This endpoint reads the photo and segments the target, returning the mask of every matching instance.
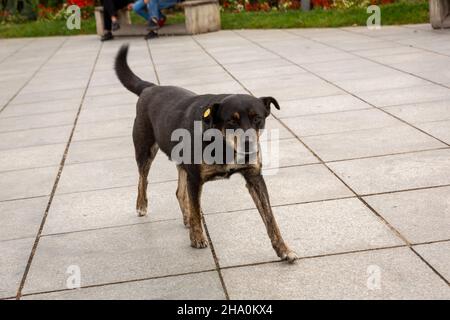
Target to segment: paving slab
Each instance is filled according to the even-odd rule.
[[[334,95],[344,94],[345,92],[335,86],[323,81],[324,82],[313,84],[302,84],[292,85],[287,87],[277,88],[258,88],[251,91],[256,96],[271,96],[278,97],[280,100],[285,99],[302,99]]]
[[[118,94],[127,94],[130,92],[120,83],[118,84],[112,84],[93,86],[89,86],[86,92],[86,97],[90,97],[107,95]]]
[[[24,288],[24,293],[32,293],[52,290],[67,289],[68,267],[73,265],[80,267],[81,277],[81,285],[85,286],[180,274],[198,271],[209,271],[215,269],[213,257],[209,249],[197,249],[190,247],[189,234],[179,219],[179,221],[165,221],[114,228],[110,228],[42,237]],[[173,263],[174,259],[183,263]]]
[[[219,83],[229,81],[233,81],[233,78],[229,74],[222,70],[222,73],[214,73],[202,75],[189,75],[191,74],[185,75],[182,71],[176,76],[171,77],[167,77],[161,81],[162,84],[167,85],[182,86],[180,87],[195,85],[202,85],[206,83],[210,84],[211,83]]]
[[[136,212],[137,182],[136,186],[113,188],[60,195],[55,196],[52,203],[43,232],[43,234],[49,234],[62,233],[101,228],[135,224],[166,220],[180,219],[182,216],[175,193],[177,188],[177,182],[172,182],[149,184],[148,189],[148,215],[145,217],[138,217]]]
[[[322,114],[313,115],[297,118],[287,118],[282,120],[285,124],[299,136],[301,137],[334,133],[341,133],[364,129],[370,129],[387,127],[401,124],[400,121],[379,110],[373,109],[368,109],[366,110],[360,110]]]
[[[2,172],[0,174],[0,181],[2,181],[2,186],[9,186],[6,188],[0,188],[0,201],[19,199],[50,195],[54,184],[55,179],[59,169],[58,165],[53,167],[48,167]]]
[[[39,146],[53,144],[67,143],[71,131],[73,126],[71,124],[66,126],[61,126],[19,131],[11,132],[0,133],[0,150],[14,149],[21,148]]]
[[[2,258],[0,261],[0,280],[2,284],[0,287],[0,298],[5,298],[14,297],[17,293],[23,275],[34,243],[35,238],[26,238],[24,239],[6,241],[0,241],[0,254]]]
[[[261,143],[261,147],[266,151],[262,153],[263,165],[264,169],[280,168],[285,167],[319,163],[318,159],[300,142],[295,138],[290,139],[271,140],[266,143]]]
[[[269,83],[265,77],[259,78],[244,79],[240,81],[245,87],[252,91],[254,90],[275,88],[277,89],[290,86],[294,83],[297,85],[304,84],[315,84],[319,85],[323,84],[322,80],[313,75],[300,70],[300,72],[291,74],[275,74],[271,76],[271,80]]]
[[[388,107],[383,108],[388,112],[410,123],[416,123],[447,120],[450,120],[450,100],[443,100],[441,101],[435,101],[429,102]]]
[[[198,76],[217,75],[217,74],[222,75],[226,72],[224,70],[221,66],[216,65],[212,66],[206,66],[190,68],[180,69],[167,69],[159,70],[158,75],[161,82],[164,83],[168,80],[175,79],[180,75],[184,78],[186,78],[194,76]]]
[[[293,68],[290,64],[279,58],[274,64],[272,60],[266,61],[257,61],[241,64],[229,64],[225,65],[226,69],[230,71],[235,77],[241,81],[248,79],[266,79],[271,78],[275,75],[300,75],[305,73],[305,71],[301,69],[297,68]]]
[[[224,82],[220,82],[201,84],[194,84],[184,85],[183,87],[188,90],[192,91],[197,94],[232,94],[230,93],[237,94],[249,94],[240,84],[233,80]]]
[[[375,193],[387,192],[444,185],[450,184],[450,150],[448,149],[418,152],[399,155],[392,155],[380,157],[329,163],[329,166],[354,190],[359,194],[365,195]]]
[[[272,206],[330,199],[349,197],[353,196],[353,193],[328,170],[324,166],[315,164],[304,166],[283,168],[267,170],[264,174]],[[241,177],[236,175],[227,180],[221,180],[209,182],[204,186],[202,194],[202,208],[205,213],[221,212],[248,209],[255,207],[248,191],[245,186],[245,180]],[[285,192],[276,192],[281,189]]]
[[[138,97],[131,92],[127,91],[126,93],[121,93],[123,92],[112,94],[101,95],[95,96],[88,96],[84,98],[83,105],[83,109],[98,107],[106,107],[118,105],[125,105],[127,104],[135,106],[138,99]],[[115,77],[115,75],[111,75],[111,77]]]
[[[370,91],[356,92],[355,94],[366,101],[378,107],[382,107],[405,104],[425,102],[448,99],[450,98],[450,89],[430,84],[429,85],[405,88],[388,89],[381,91]]]
[[[368,157],[399,153],[434,149],[439,148],[446,148],[447,145],[405,124],[401,124],[390,127],[370,129],[314,136],[308,136],[301,138],[323,161],[332,161],[364,157]]]
[[[136,162],[134,158],[117,159],[73,164],[65,166],[58,186],[57,193],[68,193],[93,190],[136,185],[138,178],[138,172]],[[162,182],[176,180],[178,176],[176,166],[172,163],[161,157],[154,160],[148,179],[150,183]]]
[[[83,141],[73,141],[67,155],[66,163],[71,164],[94,161],[124,158],[134,158],[134,148],[131,135],[121,137],[89,140]]]
[[[21,93],[16,96],[11,102],[11,104],[19,104],[39,102],[48,101],[70,99],[81,98],[84,92],[84,88],[73,88],[75,89],[65,90],[45,91],[26,93]]]
[[[435,188],[371,196],[364,198],[378,213],[412,243],[419,243],[450,239],[450,187],[442,187],[440,188]]]
[[[79,123],[104,122],[108,122],[110,121],[131,118],[134,119],[136,114],[136,108],[135,104],[126,104],[122,105],[106,107],[101,107],[95,108],[83,109],[80,113],[79,120],[78,118]]]
[[[121,137],[127,136],[131,136],[134,119],[130,118],[123,118],[114,120],[106,121],[102,121],[85,123],[81,123],[76,126],[73,137],[73,141],[78,141],[99,139]]]
[[[25,296],[21,298],[24,300],[198,300],[214,300],[212,299],[220,300],[225,298],[221,283],[219,278],[217,272],[202,272],[178,276],[138,281],[72,290],[50,293]]]
[[[405,244],[392,233],[386,225],[377,217],[359,200],[354,198],[331,201],[316,202],[307,204],[280,206],[273,209],[282,234],[286,242],[300,257],[313,256],[399,245]],[[206,215],[206,219],[210,235],[221,266],[225,267],[273,261],[278,259],[272,247],[259,213],[255,210],[250,210]]]
[[[48,202],[48,197],[45,196],[36,198],[11,201],[6,201],[0,202],[0,218],[2,222],[0,226],[0,243],[1,241],[25,238],[31,238],[36,236],[40,227]]]
[[[31,81],[21,90],[20,95],[36,94],[39,95],[43,91],[47,91],[49,88],[49,84],[52,90],[56,91],[65,90],[85,90],[89,77],[89,75],[84,75],[74,76],[70,81],[66,81],[67,75],[48,75],[36,77]],[[66,96],[64,93],[64,97]],[[59,96],[59,94],[56,95]]]
[[[6,107],[0,115],[0,118],[18,116],[26,116],[40,114],[44,114],[64,111],[77,110],[80,104],[81,99],[66,99],[64,100],[47,101],[39,102],[33,102],[22,104],[11,104]]]
[[[436,138],[439,139],[448,145],[450,145],[450,120],[447,120],[443,121],[439,121],[423,123],[416,124],[417,127],[423,130],[431,135]]]
[[[231,299],[443,299],[447,300],[450,296],[450,290],[447,284],[441,279],[414,254],[408,248],[397,248],[316,258],[300,260],[294,265],[283,263],[276,263],[227,269],[222,271],[229,295]]]
[[[428,80],[438,83],[442,84],[448,87],[450,86],[450,72],[447,70],[439,70],[441,71],[437,72],[434,70],[416,70],[416,74]]]
[[[74,109],[62,112],[50,113],[39,115],[34,115],[3,118],[0,118],[0,132],[9,132],[25,130],[58,126],[73,125],[78,110]]]
[[[369,109],[373,107],[361,100],[348,94],[343,95],[336,95],[313,98],[308,99],[279,101],[281,110],[277,111],[277,115],[280,119],[285,118],[310,115],[326,113],[339,112],[352,110]]]
[[[448,261],[450,260],[450,241],[443,241],[445,242],[440,242],[415,246],[413,248],[429,263],[448,281],[450,281],[450,269]]]
[[[398,54],[405,55],[413,53],[418,53],[422,51],[420,49],[406,46],[404,46],[392,43],[390,47],[388,48],[372,49],[374,48],[361,50],[353,51],[353,53],[359,56],[368,58],[380,56],[387,56],[396,55]]]
[[[413,76],[399,72],[396,74],[391,74],[388,81],[386,81],[386,77],[384,75],[375,77],[371,76],[367,77],[362,82],[362,79],[357,79],[337,81],[336,82],[337,85],[345,90],[352,92],[380,90],[403,88],[406,88],[416,86],[420,86],[429,84],[429,82]]]
[[[0,172],[4,171],[8,171],[26,169],[50,166],[56,166],[60,164],[66,145],[64,144],[54,144],[48,145],[14,149],[0,150]]]
[[[354,80],[358,79],[362,81],[367,78],[368,73],[373,77],[380,76],[385,76],[398,75],[398,72],[382,65],[374,64],[362,59],[350,59],[352,60],[347,60],[328,62],[306,64],[302,65],[311,72],[328,80],[333,82],[338,81]],[[357,63],[354,68],[350,68],[349,64]]]
[[[261,141],[265,139],[271,139],[272,130],[276,130],[278,138],[280,139],[293,138],[294,136],[282,123],[270,115],[267,119],[266,117],[265,126],[265,128],[270,134],[266,136],[264,135],[261,136]],[[272,110],[273,114],[275,114],[276,115],[278,110]]]

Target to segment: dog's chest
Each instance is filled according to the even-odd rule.
[[[203,181],[209,181],[214,180],[227,179],[235,173],[240,172],[245,170],[256,169],[256,165],[242,164],[215,165],[208,165],[204,164],[201,168],[201,176]]]

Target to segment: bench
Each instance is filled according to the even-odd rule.
[[[218,0],[187,0],[178,4],[176,6],[184,9],[185,18],[185,22],[183,25],[177,24],[165,26],[159,29],[159,35],[177,35],[196,34],[216,31],[220,30],[221,21],[220,20],[220,8]],[[125,8],[118,11],[118,20],[121,28],[113,33],[116,36],[127,36],[144,35],[148,33],[147,25],[132,25],[130,17],[130,12]],[[95,10],[96,30],[98,35],[102,35],[104,32],[103,17],[103,7],[96,7]]]
[[[433,28],[436,29],[446,28],[450,28],[450,0],[430,0],[429,6],[430,8],[430,22]]]

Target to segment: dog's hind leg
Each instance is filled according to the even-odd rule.
[[[187,173],[182,167],[178,165],[177,167],[178,171],[178,185],[177,189],[176,194],[183,216],[183,222],[186,227],[189,227],[189,201],[187,191]]]
[[[201,191],[202,187],[202,183],[196,179],[189,175],[186,176],[187,186],[188,210],[189,222],[190,234],[191,246],[195,248],[204,248],[208,246],[208,242],[203,232],[200,202]]]
[[[148,176],[151,165],[159,149],[158,145],[156,143],[151,125],[147,119],[141,120],[136,118],[133,129],[133,138],[135,149],[135,155],[139,173],[138,192],[136,206],[136,210],[139,216],[145,216],[147,213],[148,203],[147,194]]]
[[[246,181],[248,189],[261,216],[274,249],[278,256],[282,259],[292,263],[298,258],[295,252],[290,249],[286,244],[283,239],[272,211],[269,199],[267,188],[264,180],[261,174],[244,173],[244,177]]]

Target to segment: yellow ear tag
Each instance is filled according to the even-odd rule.
[[[207,109],[206,109],[203,115],[204,118],[206,118],[210,115],[211,111],[211,109],[209,108]]]

